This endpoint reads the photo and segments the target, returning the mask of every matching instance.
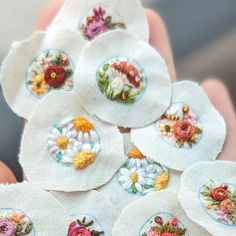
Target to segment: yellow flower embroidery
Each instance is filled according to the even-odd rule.
[[[69,141],[69,139],[65,137],[61,137],[63,136],[59,137],[56,139],[56,142],[59,148],[62,149],[66,149],[68,145]]]
[[[44,94],[44,92],[45,94],[48,88],[48,85],[46,83],[44,79],[44,74],[42,73],[40,74],[39,74],[35,76],[34,75],[32,86],[32,90],[33,90],[35,94],[40,95]]]
[[[169,179],[169,174],[166,172],[163,173],[157,177],[155,185],[157,190],[160,190],[165,188],[168,183]]]
[[[84,133],[91,131],[93,128],[94,130],[94,127],[92,123],[88,120],[85,118],[81,116],[79,116],[73,119],[73,125],[76,130],[77,131],[79,132],[80,131]]]
[[[81,169],[85,168],[92,163],[95,159],[95,154],[89,150],[85,150],[81,152],[75,157],[73,161],[73,165],[75,169]]]
[[[137,147],[135,147],[129,151],[127,156],[129,157],[127,158],[132,158],[141,159],[145,158],[145,157]]]

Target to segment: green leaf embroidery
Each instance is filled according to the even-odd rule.
[[[137,194],[138,191],[134,183],[133,185],[132,183],[131,190],[133,194]]]
[[[59,152],[56,156],[56,160],[57,162],[61,162],[62,158],[62,156],[63,156],[61,152]]]
[[[145,184],[144,183],[143,188],[146,189],[154,188],[154,186],[152,185]]]

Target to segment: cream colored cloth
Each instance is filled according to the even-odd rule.
[[[3,209],[8,209],[17,210],[23,212],[33,223],[33,228],[30,234],[26,235],[33,236],[37,235],[44,236],[48,235],[52,236],[65,235],[67,234],[69,219],[67,215],[66,209],[53,197],[49,193],[34,186],[26,182],[20,184],[6,185],[0,185],[0,211]]]
[[[104,231],[104,235],[111,236],[111,232],[114,225],[118,217],[118,213],[108,197],[105,195],[96,191],[92,190],[92,191],[82,193],[82,192],[67,193],[57,192],[51,192],[52,195],[67,209],[70,220],[72,222],[78,219],[81,221],[85,217],[88,222],[93,220],[94,224],[88,229],[93,229],[97,231]]]
[[[113,124],[125,127],[138,127],[147,125],[153,122],[160,117],[170,104],[171,94],[171,87],[169,75],[164,61],[154,48],[139,40],[134,36],[122,31],[112,31],[95,39],[91,44],[87,45],[77,65],[75,76],[78,78],[75,83],[75,89],[81,102],[89,113],[98,117],[102,120]],[[134,61],[142,67],[147,80],[146,89],[138,100],[130,104],[126,104],[108,99],[100,90],[97,81],[97,73],[99,68],[107,61],[116,57],[124,57],[133,61]]]
[[[175,170],[182,171],[193,164],[200,161],[211,161],[215,160],[222,149],[225,140],[226,132],[225,122],[224,122],[223,118],[213,106],[205,93],[201,87],[195,83],[190,81],[182,81],[173,84],[171,104],[180,103],[184,105],[188,105],[195,113],[198,117],[202,128],[202,133],[199,141],[190,148],[182,148],[176,147],[165,141],[162,136],[158,133],[156,122],[155,123],[143,128],[131,130],[131,140],[144,154],[170,168]]]
[[[71,60],[74,65],[72,65],[73,70],[75,70],[75,65],[80,55],[82,50],[86,43],[82,39],[76,32],[69,29],[60,29],[47,31],[47,33],[39,32],[34,33],[30,38],[13,44],[7,56],[3,62],[0,74],[0,81],[3,91],[4,96],[8,104],[13,111],[18,115],[26,119],[30,118],[33,112],[37,107],[41,99],[35,96],[31,93],[27,87],[26,83],[26,79],[28,71],[34,59],[42,53],[48,50],[59,50],[69,56]]]
[[[206,231],[196,224],[189,219],[185,214],[180,205],[176,194],[170,191],[165,190],[163,191],[151,193],[144,197],[137,200],[130,204],[123,210],[118,219],[112,231],[112,236],[129,236],[133,235],[138,236],[143,236],[143,233],[148,231],[150,228],[149,222],[156,216],[161,216],[166,224],[166,220],[169,220],[175,217],[180,223],[181,227],[187,229],[185,235],[188,236],[207,236],[209,235]]]
[[[148,42],[149,38],[149,29],[148,24],[145,13],[140,0],[128,0],[124,1],[116,0],[109,1],[111,0],[67,0],[57,16],[55,18],[50,28],[64,27],[71,28],[78,31],[80,34],[80,24],[84,17],[85,19],[93,9],[99,7],[103,7],[106,12],[112,17],[112,22],[116,23],[122,21],[120,22],[124,23],[128,32],[135,35],[146,42]]]
[[[70,192],[73,191],[84,191],[99,187],[109,181],[124,162],[123,138],[116,127],[102,122],[88,115],[82,107],[74,93],[68,92],[53,92],[45,97],[37,110],[35,110],[34,114],[25,129],[22,139],[20,155],[20,161],[29,181],[47,190],[53,190]],[[55,161],[48,151],[47,142],[48,133],[53,127],[57,123],[68,117],[75,117],[77,116],[83,116],[88,118],[93,124],[100,138],[101,149],[97,155],[94,162],[84,169],[76,170],[71,166],[64,165]]]
[[[188,216],[194,221],[203,227],[213,235],[221,236],[230,235],[236,235],[236,225],[227,225],[227,222],[217,220],[217,216],[212,214],[211,210],[207,211],[205,204],[202,200],[201,195],[203,185],[208,185],[212,179],[215,183],[216,181],[217,186],[225,183],[229,185],[229,189],[236,191],[236,163],[227,161],[218,161],[214,162],[204,162],[198,163],[190,167],[185,171],[181,177],[181,182],[179,195],[179,199],[182,206]]]

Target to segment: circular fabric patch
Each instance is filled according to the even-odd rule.
[[[110,31],[119,30],[123,30],[128,32],[136,36],[142,40],[148,43],[149,37],[149,29],[147,20],[145,12],[142,6],[141,1],[137,0],[136,1],[130,0],[123,1],[115,0],[112,1],[108,0],[94,0],[90,1],[84,0],[80,0],[80,2],[70,0],[65,2],[64,6],[62,8],[55,18],[50,27],[53,28],[61,27],[70,28],[77,31],[81,35],[82,35],[85,41],[93,40],[98,36]],[[132,17],[130,17],[130,12],[132,12]]]
[[[186,216],[179,203],[176,194],[166,190],[162,190],[164,191],[154,192],[149,194],[144,197],[137,200],[128,205],[121,213],[116,223],[113,228],[112,235],[117,236],[121,235],[124,236],[136,235],[141,236],[182,236],[195,235],[208,236],[209,234],[203,229],[199,226],[193,222]]]
[[[72,90],[73,86],[73,64],[71,60],[64,52],[57,50],[47,50],[34,59],[34,60],[28,71],[26,79],[26,85],[29,91],[35,96],[40,98],[47,94],[47,93],[53,89]]]
[[[111,235],[111,231],[114,224],[118,217],[118,214],[110,200],[107,196],[103,194],[93,190],[92,191],[84,192],[67,193],[59,192],[51,192],[54,197],[60,201],[63,206],[67,209],[69,215],[70,223],[68,231],[68,236],[82,235],[95,236],[100,236]]]
[[[23,167],[27,177],[30,181],[46,190],[65,191],[69,192],[76,191],[85,191],[96,188],[108,182],[113,176],[125,161],[122,136],[116,126],[109,125],[98,120],[91,116],[85,111],[74,93],[62,92],[52,92],[44,98],[38,109],[34,113],[25,130],[23,135],[20,156],[20,161]]]
[[[225,124],[222,117],[210,102],[202,88],[195,83],[190,81],[181,81],[173,84],[172,89],[173,92],[170,106],[156,122],[146,127],[131,130],[131,140],[144,154],[166,166],[175,170],[182,171],[193,164],[199,161],[208,161],[215,160],[222,149],[225,140],[226,130]]]
[[[138,127],[148,125],[160,117],[170,104],[171,90],[170,80],[166,66],[163,60],[157,52],[150,46],[139,40],[134,36],[124,32],[118,31],[113,31],[99,37],[86,47],[77,66],[75,75],[78,79],[75,84],[75,89],[80,100],[89,113],[98,117],[102,120],[117,125],[127,127]]]
[[[224,235],[233,235],[236,229],[236,178],[236,165],[234,162],[220,161],[214,162],[198,163],[193,166],[188,168],[181,177],[181,181],[179,197],[180,203],[188,216],[203,227],[213,235],[218,235],[219,232],[224,232]]]
[[[0,235],[2,236],[25,235],[30,236],[41,235],[45,235],[45,231],[49,235],[66,235],[68,229],[68,225],[69,219],[66,211],[60,203],[48,193],[26,182],[18,184],[10,185],[0,185],[0,200],[1,204],[0,213]]]

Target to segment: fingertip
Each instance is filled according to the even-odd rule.
[[[12,184],[17,182],[17,181],[13,173],[7,165],[6,165],[2,162],[0,160],[0,184]]]

